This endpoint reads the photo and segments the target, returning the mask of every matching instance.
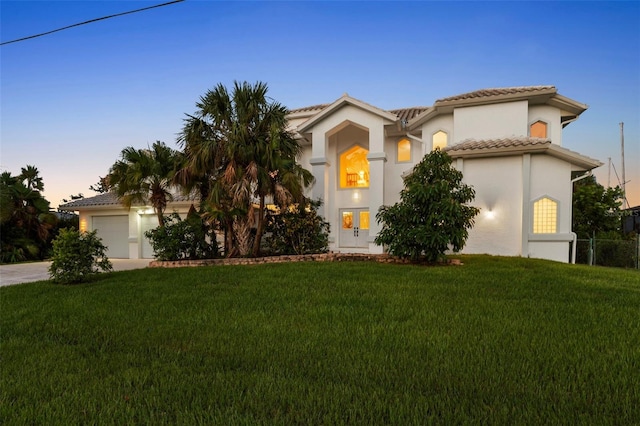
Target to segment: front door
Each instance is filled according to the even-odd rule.
[[[340,247],[364,248],[368,247],[369,225],[369,213],[368,209],[342,209],[340,212],[341,227],[340,234]]]

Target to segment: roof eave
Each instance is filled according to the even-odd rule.
[[[476,97],[465,99],[459,99],[440,101],[435,102],[434,106],[439,107],[444,107],[448,106],[455,107],[461,107],[499,103],[523,100],[543,100],[557,94],[557,89],[554,87],[550,87],[545,89],[527,92],[522,92],[480,97]]]
[[[398,120],[397,116],[387,111],[382,110],[345,94],[334,102],[311,117],[306,121],[300,124],[297,129],[298,133],[302,134],[306,133],[315,125],[329,115],[347,105],[351,105],[379,116],[388,122],[384,124],[390,124],[395,122]]]
[[[548,148],[549,154],[557,158],[562,159],[581,169],[579,170],[591,170],[595,168],[599,167],[604,164],[598,160],[591,158],[570,150],[557,145],[551,144]]]
[[[526,154],[548,154],[552,156],[563,160],[577,167],[581,170],[590,170],[604,165],[599,161],[551,143],[526,146],[502,147],[446,151],[451,158],[475,158],[498,157],[519,155]]]
[[[561,95],[557,94],[550,98],[547,102],[548,105],[556,107],[573,115],[577,118],[581,114],[588,109],[588,105],[581,103]]]
[[[429,108],[409,121],[407,127],[410,131],[414,130],[419,126],[420,126],[425,122],[429,120],[442,113],[441,111],[434,107],[429,107]]]

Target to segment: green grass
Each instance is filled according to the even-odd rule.
[[[366,263],[300,263],[172,269],[152,269],[105,274],[87,285],[63,286],[42,282],[0,288],[0,424],[430,424],[488,423],[493,424],[640,424],[640,275],[635,271],[558,264],[548,261],[466,256],[462,267],[428,267]]]

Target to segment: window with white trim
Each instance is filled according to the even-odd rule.
[[[397,142],[397,162],[411,162],[411,143],[408,139],[404,138]]]
[[[530,135],[531,137],[542,138],[547,138],[547,125],[548,124],[543,121],[539,120],[530,125]]]
[[[340,188],[369,188],[369,162],[367,158],[368,150],[365,149],[357,145],[354,145],[339,156]]]
[[[558,202],[548,197],[543,197],[534,202],[533,207],[533,233],[538,234],[545,233],[543,234],[555,233],[557,232],[558,210]]]
[[[448,140],[448,136],[446,132],[445,132],[441,130],[433,134],[432,139],[432,150],[435,150],[439,148],[440,150],[444,149],[447,145]]]

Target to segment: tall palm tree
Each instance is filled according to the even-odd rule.
[[[18,178],[23,181],[26,187],[32,190],[37,191],[43,191],[44,189],[43,179],[39,175],[39,171],[36,167],[31,165],[27,165],[26,167],[21,168],[21,173]]]
[[[225,240],[225,252],[232,243],[241,256],[257,255],[264,230],[264,215],[266,198],[270,197],[283,206],[301,197],[304,188],[312,182],[311,173],[301,168],[295,161],[301,149],[294,137],[287,131],[286,108],[267,97],[267,85],[259,82],[254,85],[235,82],[231,95],[221,83],[206,93],[196,104],[198,110],[195,115],[188,115],[182,132],[178,140],[183,146],[185,155],[185,166],[181,176],[205,177],[208,182],[208,193],[207,202],[213,205],[226,225],[226,232],[232,236]],[[251,239],[251,230],[256,225],[256,236]],[[255,201],[260,205],[256,213]]]
[[[164,212],[168,202],[174,198],[171,191],[174,181],[174,177],[180,161],[180,153],[157,140],[150,149],[136,149],[130,146],[121,151],[121,159],[114,163],[109,172],[107,179],[111,188],[123,204],[128,208],[137,203],[151,204],[158,219],[159,226],[164,226]]]
[[[0,176],[0,255],[3,260],[13,261],[40,258],[44,257],[52,236],[51,231],[56,226],[57,218],[50,210],[50,203],[40,194],[44,187],[42,179],[36,167],[28,166],[22,169],[22,173],[15,177],[8,172],[3,172]]]

